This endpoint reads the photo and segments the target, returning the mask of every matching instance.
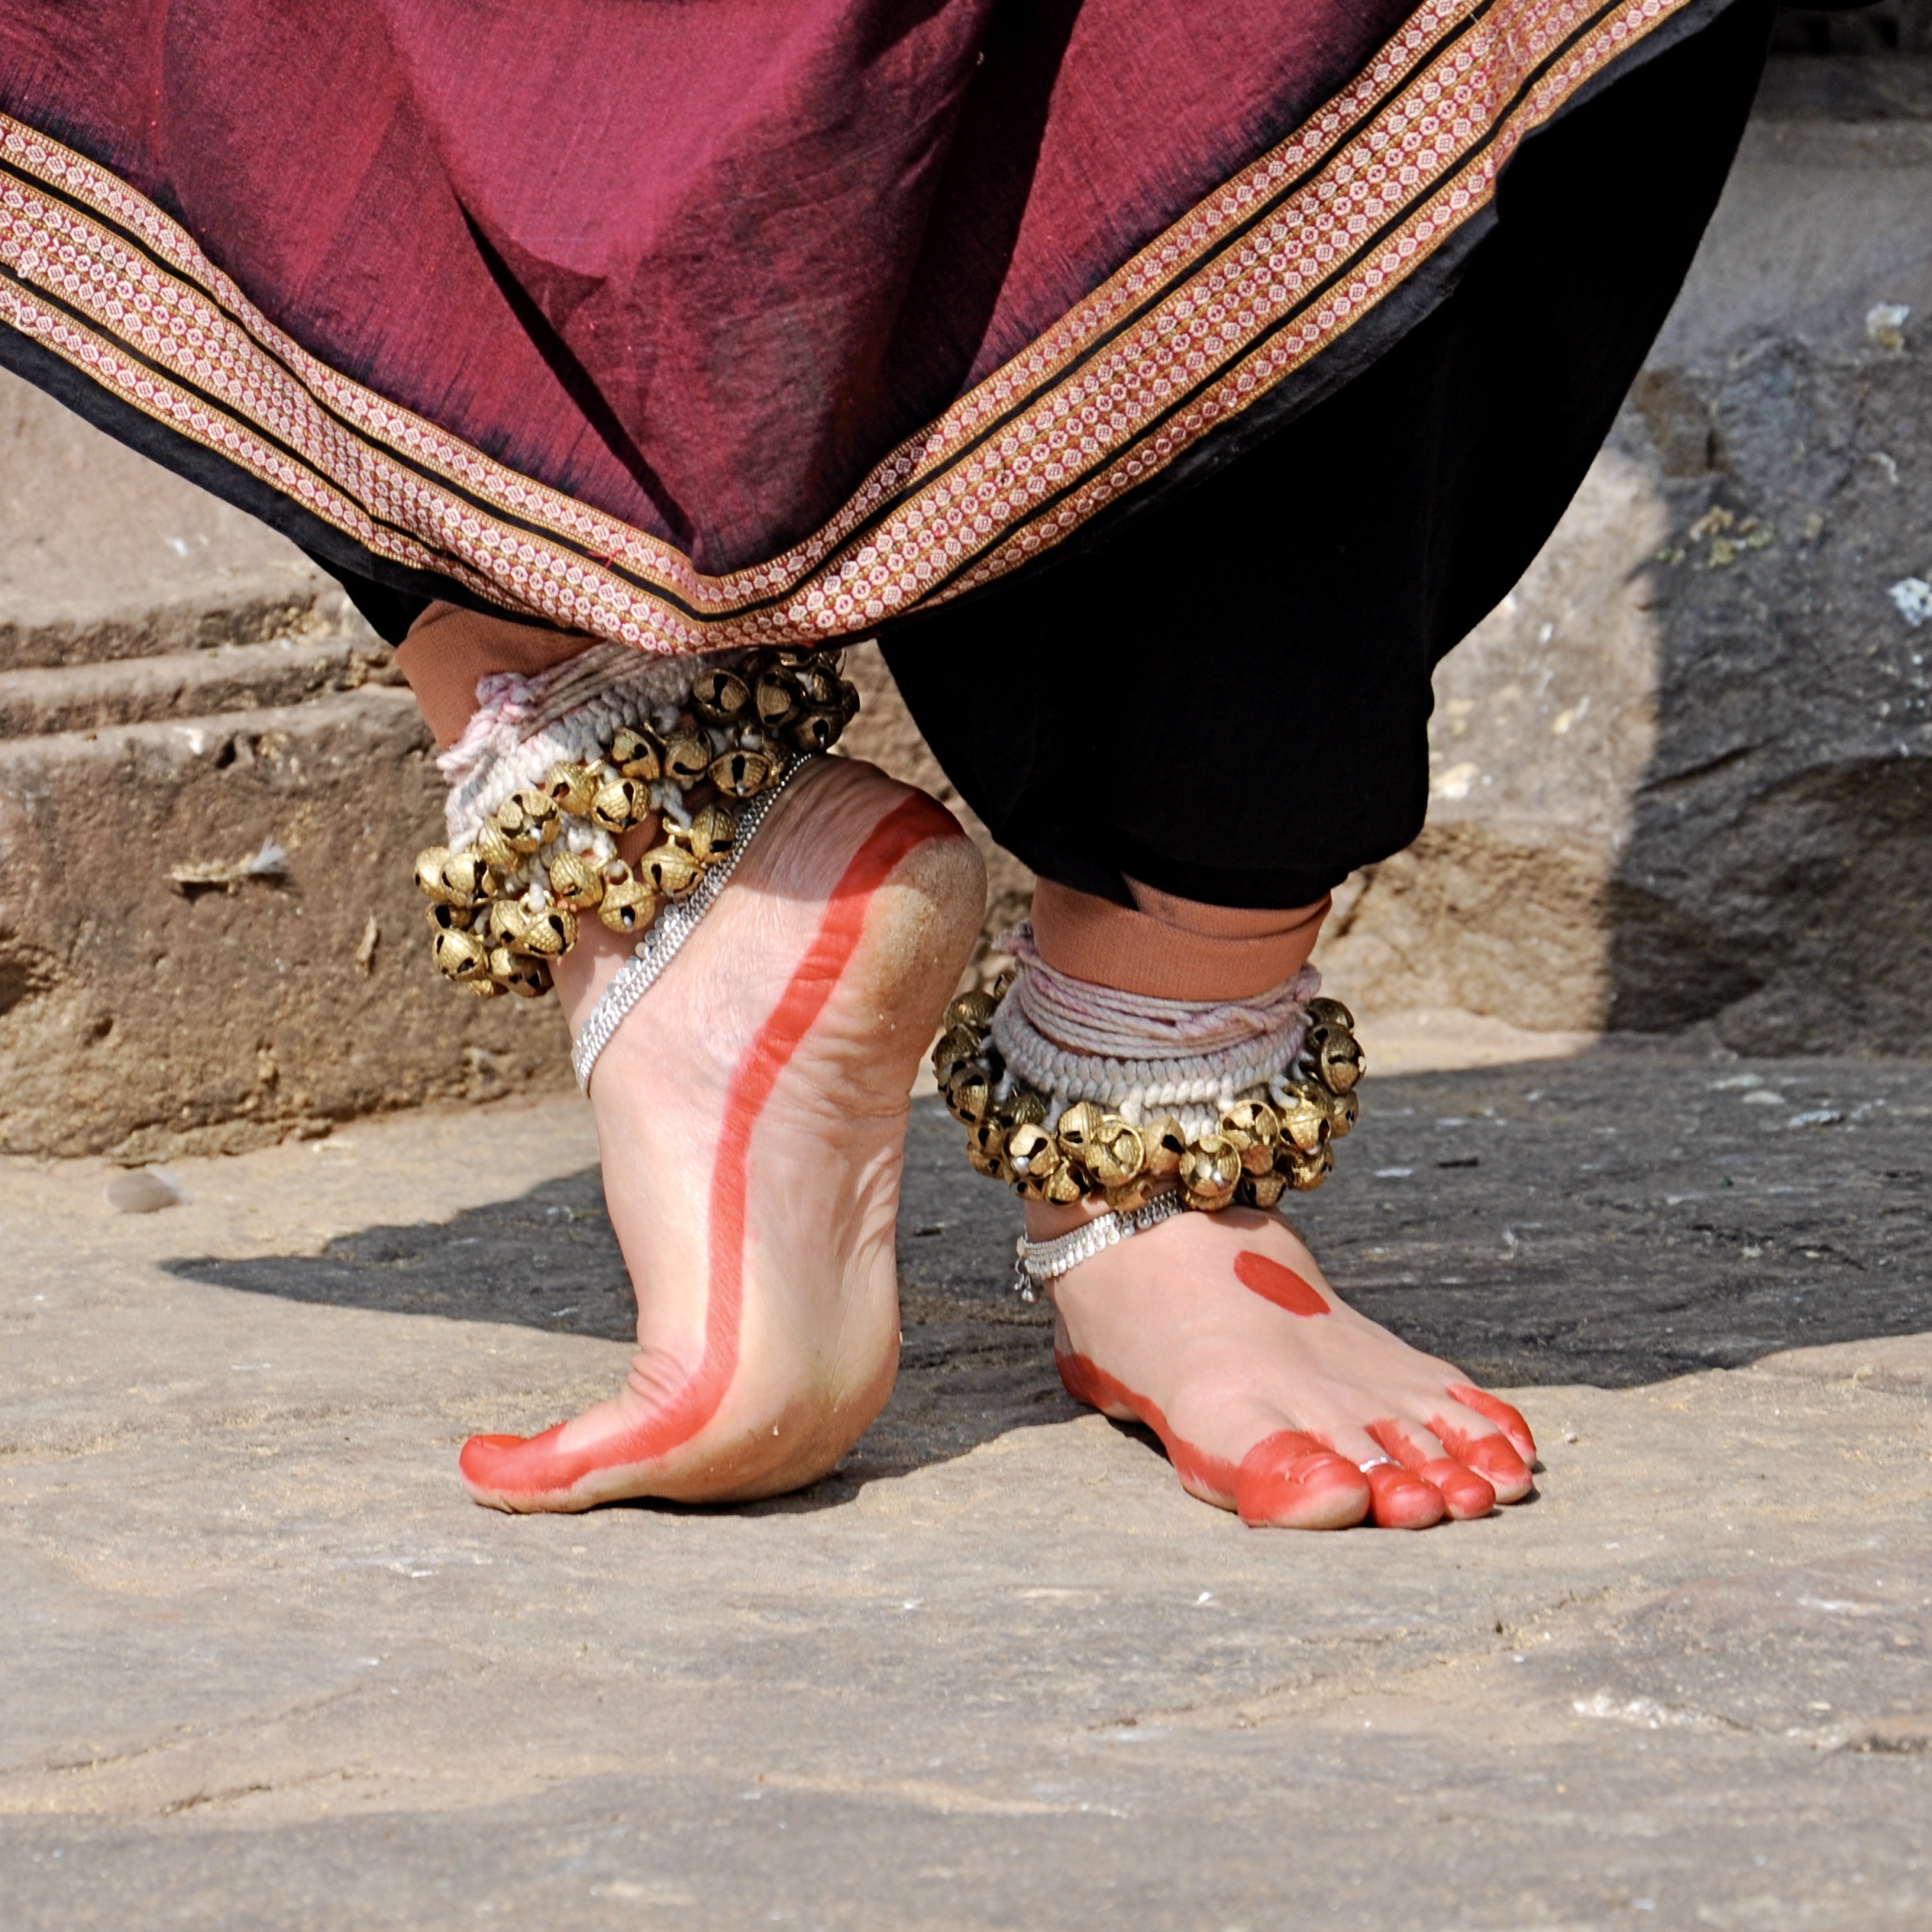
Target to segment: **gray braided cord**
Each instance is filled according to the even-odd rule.
[[[739,816],[733,849],[721,863],[706,870],[699,884],[687,897],[663,909],[611,981],[571,1045],[571,1062],[580,1090],[588,1094],[593,1065],[619,1026],[665,969],[722,894],[773,806],[803,769],[821,761],[823,754],[810,752],[797,757],[776,787],[752,801]]]

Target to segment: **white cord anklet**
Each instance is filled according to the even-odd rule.
[[[821,761],[822,754],[800,756],[774,788],[758,796],[738,815],[736,842],[729,857],[708,871],[688,897],[664,907],[609,983],[572,1044],[571,1058],[578,1085],[587,1096],[595,1062],[622,1023],[670,962],[722,893],[777,800],[790,787],[800,773]]]
[[[1108,1211],[1061,1236],[1035,1242],[1020,1236],[1016,1245],[1015,1273],[1021,1300],[1032,1303],[1039,1290],[1077,1266],[1118,1243],[1187,1210],[1183,1194],[1177,1190],[1160,1194],[1138,1208],[1126,1211]]]

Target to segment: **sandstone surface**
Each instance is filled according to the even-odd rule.
[[[0,1916],[11,1927],[719,1927],[1214,1928],[1331,1926],[1916,1932],[1932,1911],[1932,1315],[1923,1268],[1932,1123],[1924,1062],[1744,1061],[1615,1047],[1559,1064],[1370,1082],[1363,1121],[1329,1187],[1297,1207],[1342,1289],[1413,1336],[1516,1387],[1543,1449],[1536,1502],[1423,1536],[1258,1533],[1184,1496],[1150,1439],[1074,1410],[1054,1378],[1045,1315],[1010,1296],[1010,1199],[964,1168],[955,1125],[920,1103],[900,1233],[906,1362],[887,1412],[838,1472],[803,1496],[745,1509],[613,1508],[586,1517],[509,1519],[469,1504],[453,1473],[467,1432],[542,1426],[613,1385],[625,1362],[622,1276],[602,1212],[588,1114],[573,1096],[368,1120],[328,1139],[170,1165],[172,1207],[115,1213],[98,1161],[2,1165],[0,1549],[15,1636],[0,1709]]]

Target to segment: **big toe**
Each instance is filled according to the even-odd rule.
[[[1312,1438],[1294,1431],[1283,1431],[1263,1439],[1241,1461],[1234,1486],[1235,1501],[1241,1520],[1252,1527],[1275,1527],[1314,1530],[1348,1528],[1365,1520],[1373,1501],[1369,1481],[1359,1469]]]
[[[459,1473],[473,1500],[490,1507],[512,1510],[536,1506],[546,1491],[555,1487],[556,1472],[551,1452],[554,1439],[561,1433],[561,1426],[531,1439],[507,1434],[476,1435],[466,1440],[459,1458]]]

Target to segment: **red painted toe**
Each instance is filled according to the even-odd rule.
[[[1443,1494],[1433,1485],[1392,1463],[1375,1465],[1364,1472],[1371,1494],[1373,1520],[1377,1527],[1405,1530],[1422,1530],[1440,1522],[1447,1508]]]
[[[467,1440],[459,1457],[459,1471],[467,1485],[483,1501],[535,1499],[568,1485],[561,1481],[554,1444],[562,1432],[561,1424],[528,1439],[512,1435],[478,1435]]]
[[[1449,1518],[1458,1520],[1473,1520],[1490,1515],[1496,1506],[1496,1491],[1488,1481],[1461,1464],[1443,1457],[1421,1465],[1414,1472],[1441,1492]]]
[[[1533,1487],[1531,1473],[1525,1462],[1501,1434],[1476,1439],[1457,1449],[1460,1461],[1490,1483],[1499,1501],[1509,1504],[1520,1500]]]
[[[1362,1472],[1310,1436],[1284,1430],[1265,1439],[1244,1458],[1236,1471],[1233,1488],[1236,1507],[1242,1521],[1252,1526],[1328,1530],[1349,1527],[1365,1520],[1371,1505],[1371,1486]]]
[[[1527,1467],[1533,1467],[1538,1453],[1532,1432],[1521,1413],[1512,1406],[1482,1391],[1469,1385],[1452,1384],[1444,1391],[1451,1398],[1488,1420],[1503,1431]]]
[[[1529,1493],[1533,1484],[1530,1468],[1503,1433],[1470,1434],[1457,1428],[1445,1417],[1433,1417],[1430,1426],[1455,1461],[1488,1480],[1501,1502],[1517,1502]]]

